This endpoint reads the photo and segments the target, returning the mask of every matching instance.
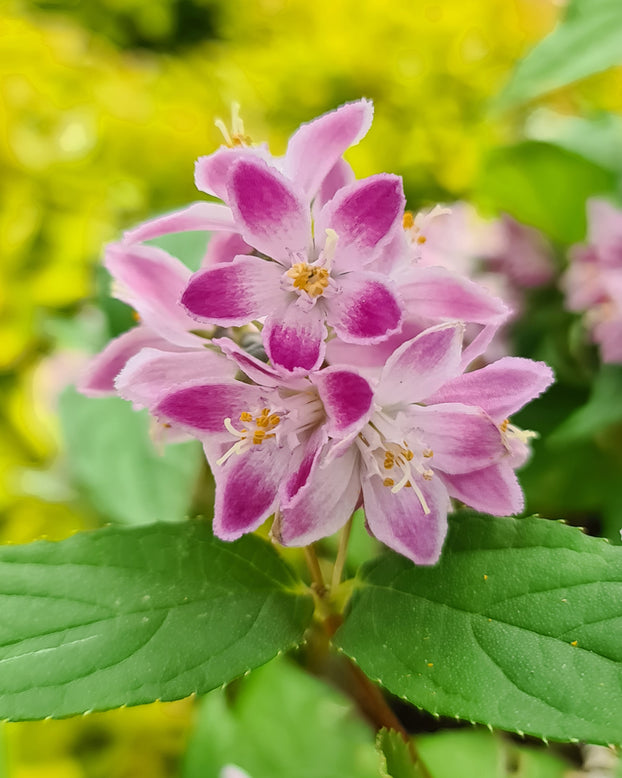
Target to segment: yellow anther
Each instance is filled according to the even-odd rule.
[[[424,458],[429,458],[433,457],[433,450],[428,448],[423,450],[422,454]]]
[[[330,275],[327,268],[310,265],[306,263],[295,263],[285,274],[293,280],[293,286],[298,289],[307,292],[310,296],[315,297],[320,296],[328,286],[330,279]]]
[[[404,229],[411,229],[414,225],[414,217],[412,211],[405,211],[403,218],[403,225]]]
[[[383,485],[386,487],[390,487],[394,486],[395,483],[393,479],[389,478],[385,478],[383,481]]]
[[[248,412],[242,412],[239,417],[240,421],[245,422],[249,422],[253,420],[253,419],[252,415]]]
[[[509,419],[506,418],[501,424],[500,427],[500,431],[503,433],[507,431],[509,424]]]
[[[410,461],[414,458],[414,454],[413,453],[410,449],[405,449],[402,454],[404,458],[406,461]]]
[[[268,421],[271,427],[277,427],[280,422],[280,418],[277,414],[273,414],[269,416]]]
[[[419,235],[416,240],[417,240],[417,243],[422,244],[424,244],[427,240],[427,238],[423,235]]]
[[[434,474],[432,470],[428,468],[428,470],[423,471],[422,476],[425,480],[429,481],[432,480]]]

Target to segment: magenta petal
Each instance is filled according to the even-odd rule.
[[[496,362],[477,370],[455,377],[440,388],[429,398],[428,403],[443,403],[456,402],[479,406],[496,421],[500,422],[521,408],[529,401],[541,394],[554,380],[552,370],[544,363],[517,357],[504,357]]]
[[[228,179],[228,200],[236,220],[236,224],[245,241],[258,250],[273,258],[287,263],[292,253],[305,253],[311,236],[310,209],[291,181],[259,159],[250,157],[237,160],[231,168]]]
[[[181,298],[181,303],[193,317],[200,321],[226,326],[240,326],[264,315],[279,302],[282,297],[279,284],[283,269],[277,264],[253,256],[237,256],[234,261],[201,270],[193,275]]]
[[[178,301],[191,273],[179,260],[160,249],[152,246],[137,244],[112,243],[106,247],[105,265],[117,283],[114,290],[117,297],[132,306],[138,313],[144,324],[171,343],[181,346],[194,347],[199,345],[197,337],[188,332],[196,326],[194,321],[180,307]]]
[[[194,434],[201,433],[225,433],[232,441],[232,446],[235,440],[225,428],[224,419],[229,418],[237,422],[242,412],[252,411],[263,400],[260,388],[234,381],[209,384],[190,385],[162,396],[152,410],[155,416],[181,426]]]
[[[316,385],[327,416],[327,428],[328,434],[334,437],[343,436],[361,428],[368,420],[373,408],[373,390],[366,379],[354,372],[337,367],[329,367],[311,376],[312,382]]]
[[[447,485],[450,495],[478,511],[499,516],[518,514],[523,510],[524,500],[520,485],[512,467],[509,462],[502,462],[496,465],[474,472],[456,475],[442,475],[443,479]]]
[[[339,278],[340,292],[327,299],[327,321],[334,329],[340,339],[346,342],[370,344],[383,340],[400,328],[402,320],[402,309],[389,281],[385,277],[367,272],[343,274]]]
[[[222,147],[215,152],[206,156],[199,157],[195,164],[195,185],[199,190],[227,201],[227,178],[232,164],[238,159],[250,157],[255,158],[259,157],[266,159],[269,155],[265,147],[238,147],[234,148]]]
[[[304,444],[299,447],[302,451],[301,461],[291,468],[291,472],[283,482],[280,491],[282,504],[286,504],[294,498],[299,491],[308,481],[311,474],[314,470],[318,460],[322,456],[323,450],[328,438],[327,432],[323,426],[319,426],[310,434]]]
[[[178,211],[161,216],[145,222],[124,233],[124,242],[128,243],[148,240],[172,233],[188,231],[203,231],[222,230],[233,231],[235,227],[232,214],[229,208],[222,204],[199,202]]]
[[[318,217],[315,234],[321,237],[327,228],[333,229],[338,237],[334,262],[335,268],[342,272],[346,270],[357,270],[375,260],[384,245],[392,241],[397,229],[402,230],[402,222],[405,200],[400,177],[387,174],[380,174],[353,183],[340,189],[332,200],[323,208]]]
[[[318,368],[324,359],[326,330],[323,314],[317,305],[308,311],[304,311],[293,301],[283,311],[281,316],[272,315],[266,320],[263,331],[264,346],[269,357],[276,366],[291,372],[309,372]]]
[[[378,403],[385,406],[416,403],[425,399],[459,372],[463,327],[460,323],[430,328],[400,346],[386,362],[376,394]]]
[[[278,489],[289,463],[290,452],[286,447],[280,448],[268,442],[252,448],[240,455],[234,455],[222,466],[210,462],[216,481],[216,493],[214,517],[214,534],[225,541],[232,541],[260,526],[277,507]]]
[[[373,105],[370,101],[363,99],[356,102],[346,104],[337,109],[301,126],[290,139],[285,158],[286,174],[293,180],[297,181],[310,198],[314,196],[323,180],[347,148],[359,142],[369,130],[373,117]]]
[[[117,377],[115,385],[120,396],[140,407],[152,408],[160,398],[189,383],[198,384],[208,380],[212,382],[232,380],[236,372],[236,365],[224,356],[204,349],[173,352],[144,347],[141,352],[132,358]]]
[[[281,515],[273,528],[273,534],[284,545],[307,545],[332,534],[345,524],[355,510],[361,490],[357,452],[352,448],[342,456],[334,460],[327,466],[322,466],[322,457],[317,457],[309,477],[304,485],[298,489],[294,497],[281,506]]]
[[[404,343],[422,332],[427,327],[410,320],[405,320],[397,332],[385,339],[373,344],[355,344],[347,343],[338,338],[331,339],[327,343],[326,359],[331,365],[340,364],[355,367],[381,369],[392,354]],[[374,376],[380,371],[374,370]]]
[[[384,486],[379,476],[374,475],[363,481],[363,492],[365,513],[370,532],[379,540],[397,552],[412,560],[415,564],[432,565],[438,561],[447,529],[447,514],[450,507],[450,503],[446,488],[438,478],[434,477],[429,481],[422,480],[418,483],[430,513],[425,512],[418,496],[413,488],[403,488],[394,495],[389,488]]]
[[[318,213],[328,201],[334,197],[338,190],[347,185],[352,184],[355,180],[355,175],[350,165],[344,159],[339,159],[324,179],[313,202],[314,213]]]
[[[210,237],[204,257],[202,261],[202,267],[211,267],[215,265],[232,261],[238,255],[251,254],[252,248],[242,238],[238,233],[220,232],[214,234]]]
[[[500,461],[507,453],[499,428],[486,413],[479,408],[456,403],[442,405],[414,406],[408,416],[412,425],[421,430],[426,446],[434,452],[429,464],[434,468],[438,468],[448,473],[466,473],[486,467]]]
[[[501,299],[491,294],[481,285],[441,267],[412,267],[400,288],[400,293],[404,301],[417,316],[434,320],[456,320],[486,324],[493,323],[499,325],[508,318],[510,311]]]
[[[268,387],[285,387],[296,390],[304,390],[309,388],[309,383],[307,377],[288,375],[278,371],[269,364],[261,361],[245,351],[229,338],[218,338],[211,342],[220,347],[224,354],[252,381],[258,385]]]
[[[130,359],[145,347],[157,347],[166,348],[170,345],[148,328],[140,326],[128,331],[108,343],[104,350],[94,357],[89,363],[78,384],[78,390],[85,396],[98,397],[116,394],[115,379]]]

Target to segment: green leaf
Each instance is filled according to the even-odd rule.
[[[573,440],[590,438],[611,425],[622,422],[622,365],[603,365],[595,379],[592,386],[592,392],[588,402],[577,410],[565,420],[549,438],[551,444],[566,443]]]
[[[433,713],[454,716],[545,738],[619,744],[622,740],[622,550],[565,525],[539,518],[501,519],[468,515],[452,517],[450,532],[439,564],[431,568],[417,567],[403,557],[388,555],[365,566],[344,623],[335,636],[336,644],[357,663],[366,674],[406,700]]]
[[[477,186],[478,196],[489,207],[499,211],[505,211],[520,221],[540,229],[553,239],[570,244],[585,239],[586,227],[585,202],[589,197],[615,191],[616,175],[579,156],[553,145],[529,141],[517,145],[495,150],[486,161]]]
[[[543,108],[534,112],[527,121],[526,132],[530,139],[554,144],[583,157],[605,169],[614,171],[619,175],[622,171],[622,117],[615,114],[603,112],[593,115],[588,118],[579,116],[567,116]]]
[[[195,441],[167,446],[159,452],[149,434],[150,420],[146,411],[138,413],[125,401],[115,397],[96,399],[84,397],[71,388],[61,396],[59,409],[63,434],[73,475],[95,509],[107,519],[133,525],[148,524],[154,521],[178,521],[186,517],[193,495],[202,460],[201,446]]]
[[[417,750],[430,778],[516,778],[564,778],[570,769],[570,765],[558,756],[546,750],[519,746],[496,733],[489,732],[478,728],[445,731],[419,736],[415,739]]]
[[[555,754],[545,750],[536,750],[532,748],[514,748],[514,757],[516,761],[516,771],[511,774],[513,778],[568,778],[572,775],[571,766],[564,760]]]
[[[442,732],[416,738],[417,751],[431,778],[494,778],[503,778],[507,775],[505,767],[506,759],[506,750],[503,740],[489,732],[477,729],[478,730],[462,730]]]
[[[378,734],[376,741],[376,747],[381,758],[381,778],[427,778],[426,774],[414,763],[408,746],[404,741],[400,734],[393,730],[382,729]]]
[[[205,524],[196,522],[176,525],[163,524],[134,528],[112,528],[82,533],[61,542],[40,541],[24,546],[0,547],[0,594],[3,615],[0,624],[0,717],[15,720],[68,716],[82,712],[177,698],[208,691],[239,676],[299,642],[312,615],[313,602],[272,547],[252,535],[231,544],[215,539]]]
[[[165,235],[151,241],[146,242],[159,247],[181,260],[190,270],[195,271],[199,269],[203,258],[205,254],[210,234],[204,231],[190,231]]]
[[[519,62],[510,80],[495,102],[496,109],[506,109],[520,104],[595,73],[600,72],[622,62],[622,4],[617,0],[592,0],[587,6],[584,0],[580,3],[575,3],[563,21]]]
[[[228,763],[245,769],[252,778],[361,778],[377,778],[378,770],[372,730],[354,716],[349,701],[336,691],[286,661],[277,660],[254,672],[242,682],[230,705],[224,694],[217,692],[208,695],[201,703],[195,732],[190,742],[184,763],[183,778],[218,778],[221,768]]]

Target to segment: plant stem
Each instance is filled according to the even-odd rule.
[[[312,584],[320,598],[323,598],[327,590],[317,556],[313,545],[304,546],[305,557],[306,563],[311,575]]]
[[[346,666],[349,673],[352,693],[355,698],[360,710],[377,729],[387,728],[397,731],[407,744],[411,741],[408,733],[387,703],[381,690],[352,662],[348,662]]]
[[[341,531],[340,540],[337,555],[334,566],[331,581],[331,591],[334,591],[340,583],[346,559],[348,546],[353,520],[353,514]]]

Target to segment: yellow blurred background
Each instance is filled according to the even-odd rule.
[[[279,152],[297,125],[348,100],[366,96],[375,101],[376,117],[370,134],[348,157],[359,176],[387,170],[403,176],[411,205],[468,197],[486,152],[519,136],[523,114],[489,117],[488,104],[525,51],[554,27],[561,5],[551,0],[412,0],[408,3],[359,0],[83,0],[4,1],[0,6],[0,379],[4,397],[0,409],[0,538],[5,542],[23,542],[45,535],[56,539],[95,522],[72,497],[44,478],[60,447],[54,412],[56,395],[82,362],[77,343],[74,348],[62,325],[78,313],[90,325],[82,304],[94,294],[95,269],[104,243],[141,218],[197,199],[192,177],[194,159],[213,150],[221,140],[213,119],[228,118],[231,101],[239,101],[248,134]],[[173,776],[193,716],[191,701],[102,714],[73,721],[5,725],[4,736],[10,778],[104,778]],[[620,71],[611,71],[549,96],[545,102],[568,114],[591,108],[620,109]]]

